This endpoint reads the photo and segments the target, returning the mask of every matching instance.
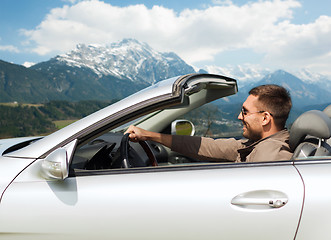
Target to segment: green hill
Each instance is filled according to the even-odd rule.
[[[113,99],[120,99],[148,86],[147,84],[135,83],[127,79],[118,79],[113,76],[104,76],[100,77],[94,73],[89,69],[85,68],[71,67],[64,64],[60,64],[51,60],[47,62],[37,64],[30,68],[19,65],[13,64],[0,60],[0,102],[38,103],[43,103],[55,100],[76,101],[90,100],[109,101]]]
[[[55,90],[56,88],[55,83],[52,83],[45,74],[32,69],[26,68],[24,66],[13,64],[6,62],[0,60],[0,102],[24,102],[33,103],[48,102],[49,100],[64,99],[61,93]]]
[[[54,122],[60,120],[74,120],[82,118],[114,102],[92,101],[69,102],[63,101],[52,101],[48,103],[39,105],[7,104],[0,104],[0,111],[1,115],[0,124],[0,138],[31,136],[48,134],[58,129]]]

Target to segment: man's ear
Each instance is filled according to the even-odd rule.
[[[262,125],[265,126],[269,124],[270,122],[271,124],[272,117],[269,112],[264,112],[263,115]]]

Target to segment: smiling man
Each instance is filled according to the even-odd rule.
[[[237,140],[233,138],[225,139],[215,139],[203,137],[187,136],[170,135],[152,132],[133,126],[129,126],[128,132],[132,141],[149,140],[158,142],[170,148],[175,151],[187,156],[201,160],[216,161],[249,162],[288,160],[293,156],[289,146],[289,133],[285,128],[285,124],[292,106],[291,98],[289,92],[283,87],[276,85],[261,85],[250,90],[249,95],[243,104],[238,119],[242,121],[243,125],[243,135],[246,139]]]

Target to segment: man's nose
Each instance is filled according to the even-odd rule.
[[[243,120],[243,116],[241,111],[238,116],[239,121],[240,120]]]

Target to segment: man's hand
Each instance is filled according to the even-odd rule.
[[[131,141],[136,142],[140,141],[144,141],[148,140],[147,133],[150,132],[143,129],[139,128],[135,126],[131,125],[124,134],[129,133],[130,133],[129,137]]]
[[[124,133],[130,133],[129,137],[131,141],[135,142],[142,141],[150,140],[153,141],[160,143],[167,147],[171,148],[172,142],[172,135],[158,133],[145,130],[132,125],[127,129],[128,130]]]

